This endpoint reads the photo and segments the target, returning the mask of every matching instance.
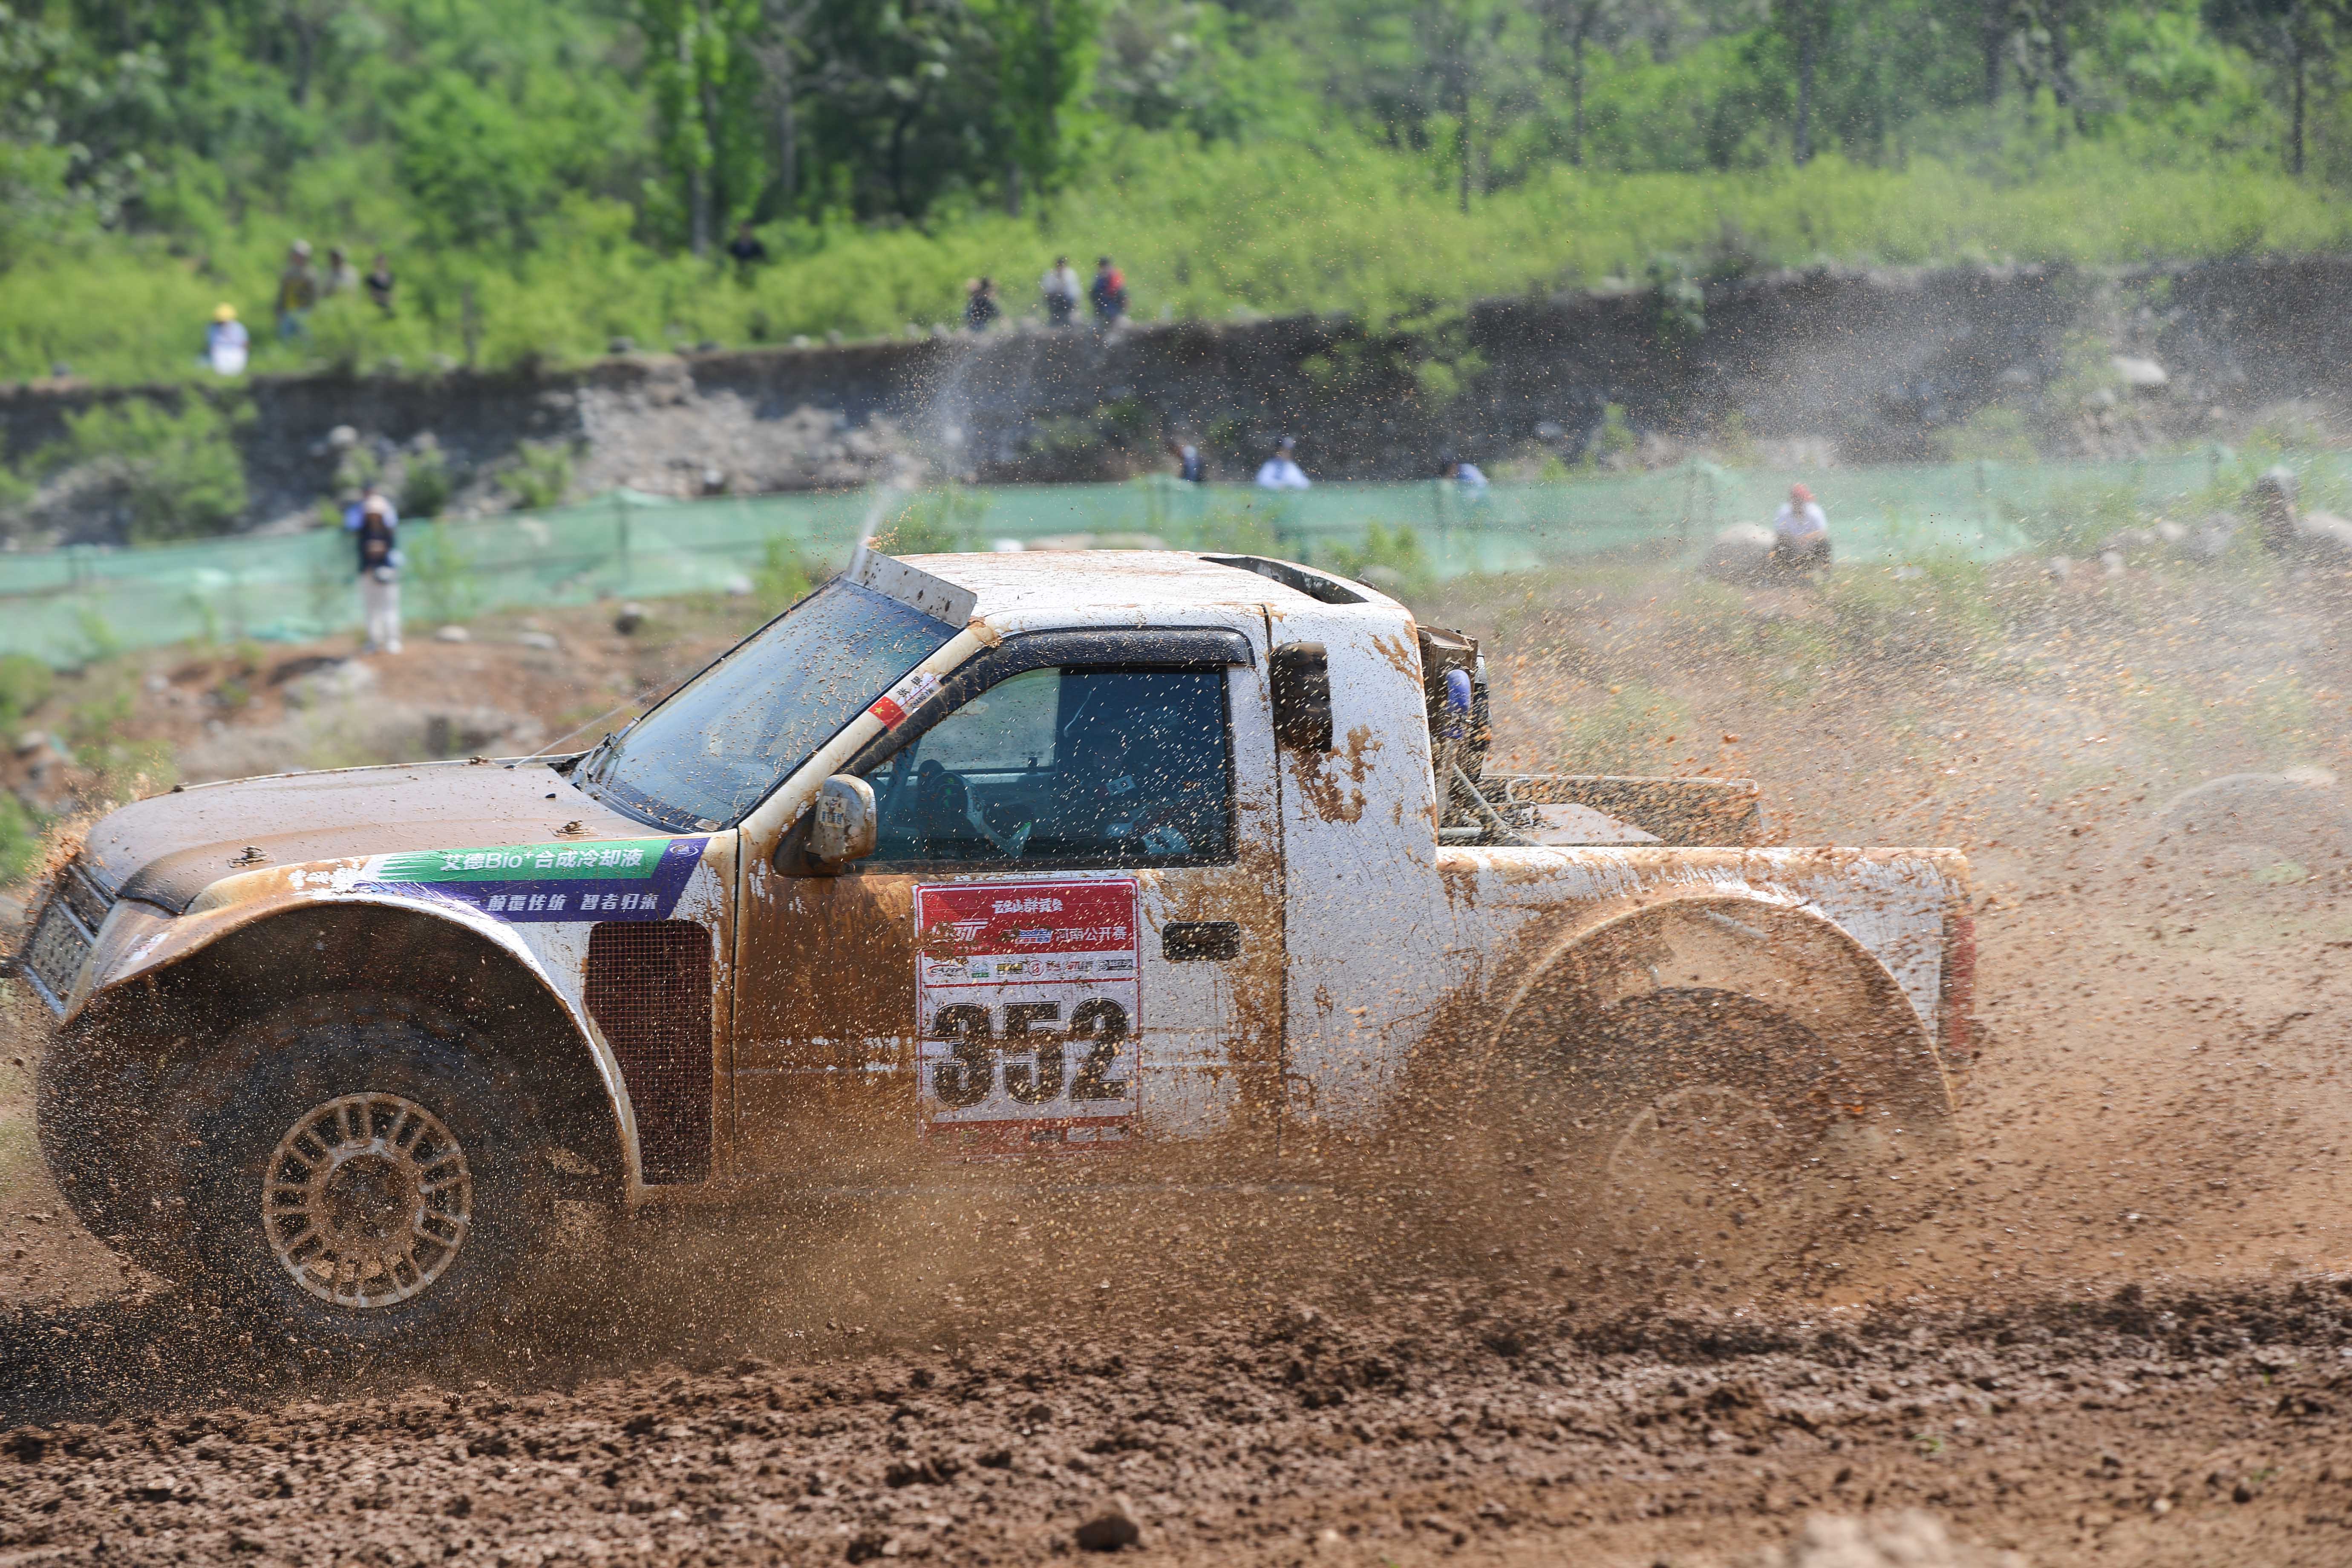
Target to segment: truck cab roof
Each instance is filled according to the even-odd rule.
[[[941,613],[951,623],[976,615],[993,621],[1067,626],[1135,624],[1139,611],[1150,617],[1181,610],[1249,609],[1282,614],[1320,606],[1368,605],[1402,609],[1372,589],[1321,572],[1269,558],[1241,554],[1162,551],[1024,552],[870,557],[870,571],[886,572],[894,562],[969,594],[971,606],[962,617]]]

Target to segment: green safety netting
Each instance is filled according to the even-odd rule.
[[[814,566],[840,566],[865,534],[896,527],[907,540],[972,549],[1086,543],[1266,550],[1317,563],[1356,564],[1374,524],[1395,542],[1407,530],[1426,570],[1438,577],[1524,570],[1628,548],[1696,554],[1729,522],[1768,522],[1792,475],[1692,462],[1668,470],[1463,489],[1450,483],[1329,484],[1280,496],[1240,485],[1189,486],[1162,476],[1122,484],[992,487],[673,500],[622,490],[583,503],[528,514],[403,525],[405,610],[412,620],[456,620],[497,608],[750,589],[763,567],[794,557]],[[110,650],[205,638],[305,639],[357,624],[352,550],[339,529],[136,549],[79,547],[47,552],[0,552],[0,647],[68,667]],[[1827,510],[1841,559],[1869,562],[1957,552],[1986,560],[2032,548],[2059,515],[2142,513],[2190,506],[2220,481],[2223,454],[2216,453],[2101,463],[1921,465],[1809,470],[1803,476]]]

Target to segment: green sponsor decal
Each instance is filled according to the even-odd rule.
[[[586,879],[604,881],[650,879],[675,841],[665,837],[575,844],[542,844],[415,852],[384,856],[368,873],[370,880],[386,883],[479,882]]]

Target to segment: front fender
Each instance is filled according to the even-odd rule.
[[[592,1074],[614,1133],[624,1191],[635,1194],[641,1186],[635,1118],[619,1060],[573,988],[564,986],[513,928],[458,901],[350,887],[361,861],[354,859],[264,868],[215,882],[178,918],[129,898],[110,910],[65,1018],[67,1039],[102,1029],[120,1034],[136,1033],[142,1003],[208,959],[265,930],[285,930],[288,946],[323,940],[295,929],[307,918],[341,911],[370,911],[370,920],[394,922],[411,935],[433,930],[506,969],[509,982],[522,986],[530,999],[569,1026],[571,1053]],[[302,992],[309,965],[289,963],[276,1001]],[[401,975],[385,975],[388,989],[401,989]]]

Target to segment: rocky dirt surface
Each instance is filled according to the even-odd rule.
[[[1979,1037],[1950,1159],[1919,1162],[1868,1202],[1868,1237],[1793,1282],[1658,1250],[1597,1215],[1558,1265],[1520,1257],[1506,1203],[1472,1223],[1433,1194],[1317,1185],[1236,1194],[1138,1194],[1083,1215],[1044,1186],[632,1237],[610,1268],[582,1273],[554,1322],[499,1331],[423,1369],[283,1364],[247,1346],[222,1306],[126,1273],[70,1222],[37,1168],[25,1105],[40,1020],[15,998],[0,1054],[0,1561],[649,1562],[1030,1561],[1138,1537],[1129,1555],[1174,1563],[1937,1564],[2352,1561],[2352,1194],[2344,1177],[2345,864],[2351,680],[2335,581],[2242,562],[2213,572],[1844,574],[1827,595],[1695,589],[1645,569],[1448,592],[1428,614],[1494,637],[1502,766],[1755,775],[1790,841],[1959,843],[1979,868]],[[525,713],[556,734],[662,663],[603,622],[544,620],[577,659],[535,678],[519,625],[379,663],[386,687]],[[720,605],[666,634],[681,666],[725,633]],[[268,706],[223,728],[286,722]]]

